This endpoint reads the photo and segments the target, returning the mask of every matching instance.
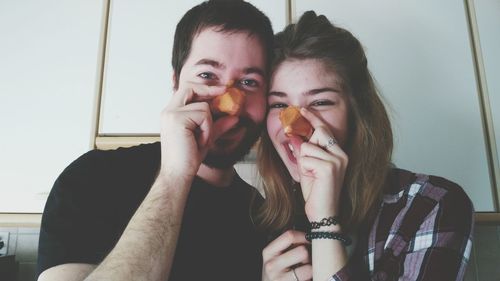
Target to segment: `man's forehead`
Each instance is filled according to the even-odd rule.
[[[226,29],[222,26],[209,26],[200,28],[195,34],[193,38],[193,43],[196,39],[200,38],[209,37],[218,37],[223,40],[230,40],[236,36],[240,36],[243,35],[249,38],[255,39],[259,41],[262,46],[262,43],[259,37],[253,33],[249,31],[245,30],[230,29]]]
[[[242,31],[230,32],[224,31],[220,31],[215,27],[206,28],[197,34],[193,39],[190,52],[190,59],[192,64],[208,64],[214,66],[224,66],[228,63],[233,62],[244,63],[246,67],[265,67],[260,63],[265,64],[266,55],[264,51],[263,46],[256,36],[252,35],[248,32]]]

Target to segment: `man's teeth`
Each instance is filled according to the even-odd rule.
[[[294,152],[294,150],[293,146],[289,143],[288,145],[290,150],[292,151],[290,152]]]

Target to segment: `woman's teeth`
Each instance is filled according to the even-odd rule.
[[[290,150],[290,151],[294,158],[297,158],[297,156],[294,150],[294,148],[292,144],[290,143],[288,143],[288,147]]]

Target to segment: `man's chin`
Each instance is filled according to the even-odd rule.
[[[238,148],[231,151],[226,150],[222,152],[214,151],[209,151],[207,155],[203,161],[203,163],[209,167],[219,169],[225,169],[230,168],[239,161],[243,159],[245,155],[249,154],[250,148],[243,150]]]
[[[261,127],[252,123],[245,119],[241,119],[243,129],[236,130],[226,135],[215,142],[215,146],[213,149],[209,150],[207,155],[203,161],[204,164],[212,168],[225,169],[232,167],[236,163],[244,158],[244,156],[248,154],[259,137],[261,131]]]

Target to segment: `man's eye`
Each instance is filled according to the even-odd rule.
[[[213,73],[207,72],[202,72],[204,73],[200,73],[198,76],[203,79],[211,80],[215,79],[215,75]]]
[[[241,80],[240,84],[241,84],[248,87],[255,87],[259,86],[259,84],[256,80],[250,79],[243,79],[245,80]]]
[[[282,109],[287,107],[289,106],[283,103],[273,103],[275,104],[271,104],[270,107],[272,109]]]

